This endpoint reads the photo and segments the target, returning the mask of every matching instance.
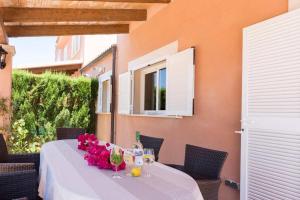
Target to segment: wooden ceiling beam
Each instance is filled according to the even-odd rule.
[[[53,36],[72,35],[76,35],[99,34],[112,34],[129,33],[129,25],[127,24],[117,24],[113,25],[47,25],[25,26],[5,26],[5,28],[9,37],[21,37],[42,36]]]
[[[169,3],[172,1],[170,0],[64,0],[67,1],[85,1],[100,2],[111,2],[126,3]]]
[[[4,24],[2,19],[0,17],[0,44],[8,44],[8,39]]]
[[[147,18],[147,10],[143,9],[81,9],[59,8],[11,8],[8,7],[4,8],[0,8],[0,17],[2,17],[4,22],[77,22],[100,21],[145,21]]]

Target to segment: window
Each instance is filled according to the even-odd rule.
[[[164,62],[160,62],[160,63],[152,65],[147,67],[143,70],[141,72],[141,81],[142,85],[141,90],[141,98],[143,101],[141,105],[141,111],[144,113],[153,113],[153,114],[157,113],[159,114],[166,110],[166,63]]]
[[[159,110],[166,110],[166,68],[164,68],[159,70],[159,98],[158,96],[159,102]]]
[[[63,50],[63,59],[64,61],[68,59],[68,49],[66,45]]]
[[[110,84],[110,80],[107,80],[102,82],[102,112],[105,113],[109,113],[110,111],[110,88],[111,90]]]
[[[98,98],[97,107],[97,113],[110,113],[111,109],[111,80],[112,70],[101,75],[98,80],[99,80]]]
[[[144,110],[157,110],[156,106],[157,98],[156,100],[157,94],[157,72],[151,72],[153,73],[149,73],[144,76],[145,81],[144,92]]]
[[[72,36],[72,56],[74,56],[79,52],[80,46],[80,36]]]
[[[57,48],[56,51],[55,60],[57,61],[61,61],[62,59],[62,55],[61,57],[62,52],[61,49]]]
[[[140,58],[131,62],[134,64],[134,68],[132,68],[127,72],[119,75],[118,100],[118,111],[120,114],[135,115],[140,115],[173,116],[193,116],[194,96],[194,77],[195,73],[194,56],[194,48],[190,48],[180,52],[166,55],[164,58],[161,51],[157,52],[152,52]],[[138,68],[137,64],[142,66]]]

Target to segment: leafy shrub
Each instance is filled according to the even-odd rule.
[[[91,132],[95,132],[95,118],[90,110],[95,110],[95,96],[91,94],[92,88],[91,80],[83,77],[75,78],[70,77],[63,74],[52,73],[48,72],[41,75],[35,75],[26,71],[13,70],[12,98],[13,113],[12,120],[12,132],[9,142],[10,150],[13,152],[38,152],[42,144],[55,139],[56,127],[78,127],[87,129]]]
[[[87,131],[91,133],[95,132],[95,131],[97,124],[96,125],[97,121],[96,107],[96,103],[98,92],[98,88],[99,84],[98,83],[98,79],[93,78],[92,80],[91,78],[91,94],[90,109],[89,113],[91,118],[90,119],[90,123],[88,128]]]
[[[10,120],[10,104],[8,99],[6,98],[0,97],[0,133],[4,134],[5,136],[10,130],[9,122]]]

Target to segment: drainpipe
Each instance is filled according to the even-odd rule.
[[[112,94],[111,103],[111,143],[115,143],[116,139],[116,115],[115,111],[116,103],[116,86],[115,88],[116,80],[116,67],[117,47],[118,46],[114,45],[112,47],[112,67],[111,85],[112,88],[111,89]]]

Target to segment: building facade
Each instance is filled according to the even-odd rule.
[[[81,60],[83,63],[82,68],[88,65],[114,44],[116,44],[116,35],[76,35],[72,36],[58,36],[56,41],[55,48],[55,61],[57,62],[75,60]]]
[[[129,148],[134,142],[136,130],[146,135],[164,138],[165,140],[160,153],[160,162],[182,164],[184,160],[184,153],[185,145],[189,144],[228,152],[229,154],[222,171],[222,180],[229,179],[240,182],[240,135],[234,132],[240,130],[241,108],[242,28],[288,11],[288,2],[284,0],[274,2],[270,0],[259,1],[219,2],[188,0],[177,0],[167,5],[156,5],[148,10],[150,16],[147,22],[136,22],[131,24],[130,34],[118,35],[117,40],[117,51],[115,80],[116,96],[112,95],[111,90],[112,84],[111,80],[113,63],[111,51],[105,52],[91,61],[81,69],[81,74],[99,79],[99,93],[97,107],[97,134],[100,139],[106,141],[111,141],[111,137],[116,138],[116,143]],[[239,199],[239,192],[222,184],[220,191],[220,199],[228,200]],[[112,119],[111,112],[111,104],[112,98],[117,98],[115,115]],[[115,121],[114,131],[111,130],[111,120]],[[64,51],[70,54],[71,48]],[[290,4],[290,8],[296,4]]]
[[[83,58],[83,54],[84,50],[83,45],[84,47],[84,36],[76,35],[78,36],[63,36],[57,37],[55,48],[55,61],[57,62],[61,61],[76,60],[82,60]]]
[[[135,132],[139,131],[143,134],[166,139],[165,140],[160,153],[160,162],[182,164],[184,160],[185,145],[189,144],[228,152],[229,154],[221,174],[222,180],[229,179],[240,182],[240,144],[241,136],[234,131],[240,130],[242,84],[242,32],[243,28],[283,13],[288,11],[288,1],[284,0],[277,1],[267,0],[241,1],[177,0],[167,5],[160,5],[154,6],[148,10],[150,16],[147,22],[131,24],[130,34],[118,35],[117,45],[116,86],[117,109],[115,119],[116,123],[115,132],[116,143],[129,148],[135,140]],[[222,184],[220,191],[220,199],[225,200],[239,199],[239,191],[226,186]],[[107,137],[98,132],[99,139]]]

